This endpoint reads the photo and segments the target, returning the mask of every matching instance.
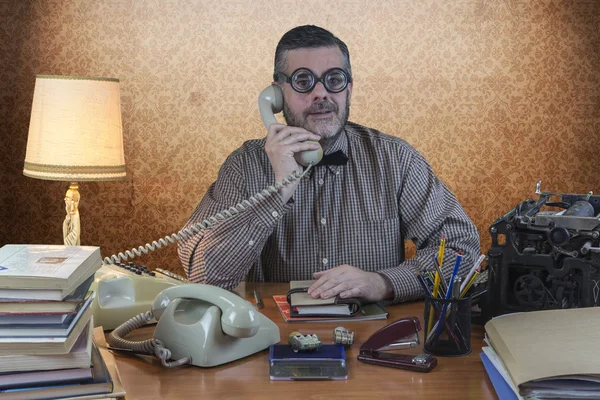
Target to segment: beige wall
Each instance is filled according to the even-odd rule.
[[[35,74],[106,76],[120,78],[127,177],[125,182],[81,183],[82,244],[102,246],[103,256],[145,243],[180,228],[215,177],[223,159],[246,139],[264,136],[256,105],[257,93],[270,82],[274,49],[283,32],[297,25],[311,23],[327,28],[343,39],[350,47],[355,81],[350,119],[407,140],[426,156],[441,179],[453,190],[481,232],[484,252],[490,244],[487,229],[494,219],[533,194],[536,179],[544,179],[543,188],[560,192],[600,192],[600,175],[596,169],[600,126],[600,1],[471,0],[467,1],[240,1],[14,1],[0,2],[0,135],[3,155],[0,192],[0,243],[61,243],[64,193],[68,184],[25,178],[22,173]],[[180,270],[174,247],[138,261],[149,266]]]

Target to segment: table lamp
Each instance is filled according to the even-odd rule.
[[[23,172],[25,176],[41,179],[71,182],[64,199],[67,213],[63,226],[64,245],[80,245],[80,223],[78,207],[80,198],[77,182],[88,181],[104,181],[125,179],[126,173],[123,146],[119,80],[113,78],[37,75],[35,85],[26,153]]]

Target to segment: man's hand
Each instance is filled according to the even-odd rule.
[[[308,293],[314,298],[321,298],[325,299],[338,295],[342,298],[355,297],[363,298],[368,301],[377,301],[393,297],[393,289],[388,279],[377,273],[364,271],[349,265],[345,264],[329,270],[314,273],[313,277],[318,280],[308,289]]]
[[[281,124],[272,124],[269,128],[265,148],[269,160],[275,174],[276,181],[280,181],[296,171],[300,171],[300,167],[294,158],[295,153],[308,150],[316,150],[320,147],[318,143],[307,143],[306,140],[318,142],[321,138],[317,135],[310,132],[302,128],[289,126]],[[299,181],[296,181],[282,189],[280,193],[284,204],[292,197]]]

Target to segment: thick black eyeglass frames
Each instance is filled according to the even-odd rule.
[[[327,91],[331,93],[339,93],[346,89],[348,85],[352,80],[351,76],[344,70],[340,68],[333,68],[328,70],[320,77],[316,77],[314,73],[308,68],[297,68],[289,77],[283,73],[279,72],[276,80],[282,80],[290,84],[295,91],[299,93],[306,93],[312,91],[318,82],[322,82]]]

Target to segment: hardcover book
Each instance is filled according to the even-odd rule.
[[[88,294],[89,289],[94,279],[94,275],[91,275],[88,279],[81,284],[73,293],[61,300],[39,300],[12,298],[0,298],[0,314],[19,313],[72,313],[77,311]]]
[[[102,264],[99,247],[83,246],[37,245],[5,245],[0,250],[0,298],[47,300],[62,300],[74,291],[100,268]]]
[[[92,341],[93,324],[90,320],[77,339],[69,352],[65,354],[47,355],[24,355],[20,354],[4,355],[0,355],[0,373],[49,370],[61,369],[82,368],[90,366]]]

